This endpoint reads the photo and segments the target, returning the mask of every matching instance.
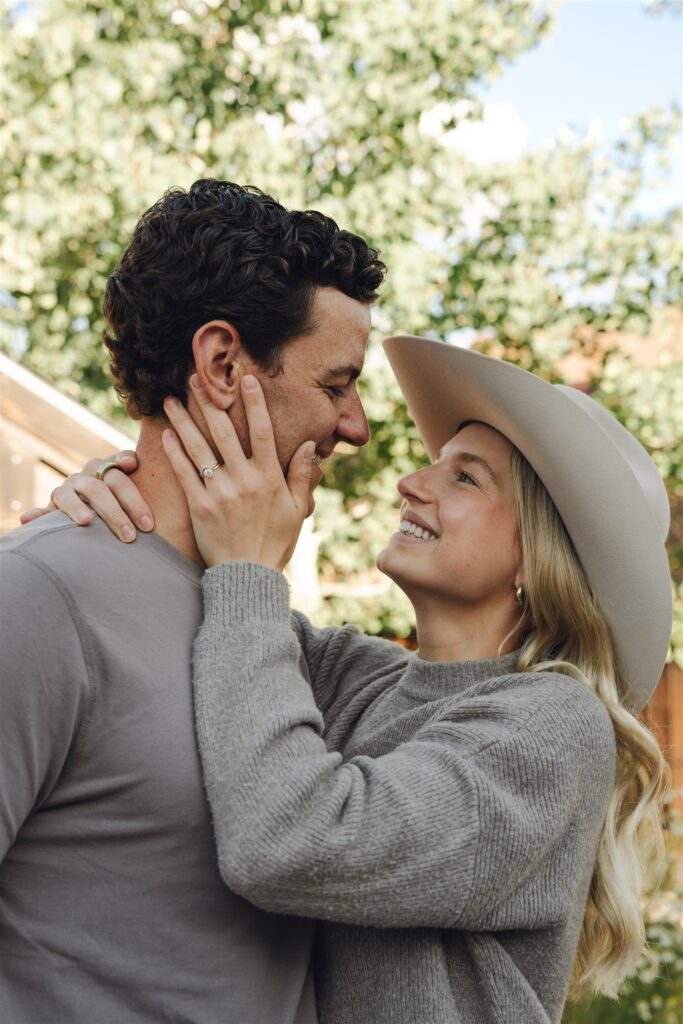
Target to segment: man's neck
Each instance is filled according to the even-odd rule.
[[[183,490],[175,475],[163,447],[161,436],[167,424],[153,419],[143,419],[136,450],[139,466],[131,477],[151,508],[155,523],[155,532],[183,554],[203,567],[205,564],[196,545],[189,511]]]

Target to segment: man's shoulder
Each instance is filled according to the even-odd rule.
[[[45,576],[75,592],[83,590],[91,591],[92,587],[128,590],[144,582],[148,587],[171,588],[188,586],[199,587],[200,570],[159,537],[139,534],[134,544],[122,544],[111,532],[102,520],[97,517],[86,527],[77,526],[61,512],[54,512],[0,537],[0,564],[8,568],[10,561],[25,566],[30,563],[39,574]]]
[[[96,559],[104,554],[114,558],[116,539],[97,517],[88,527],[78,527],[63,512],[55,511],[0,537],[0,560],[5,560],[7,555],[16,555],[47,569],[58,570],[65,567],[72,567],[82,572]]]
[[[55,511],[39,518],[24,526],[20,526],[0,536],[0,555],[10,551],[18,552],[40,539],[50,536],[57,532],[62,532],[70,527],[78,529],[66,515],[59,511]]]

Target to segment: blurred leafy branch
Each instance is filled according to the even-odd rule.
[[[608,153],[596,138],[565,131],[541,147],[504,162],[482,157],[475,145],[484,124],[480,88],[552,31],[556,3],[381,0],[135,0],[59,0],[26,6],[0,1],[5,60],[0,87],[0,243],[6,275],[0,297],[0,347],[100,415],[126,421],[110,385],[101,344],[103,289],[138,216],[169,186],[211,175],[256,183],[291,206],[316,206],[379,246],[391,271],[375,319],[363,393],[374,435],[366,450],[333,461],[318,503],[319,560],[325,602],[318,619],[348,619],[371,631],[410,632],[408,603],[372,570],[376,553],[396,524],[395,480],[425,457],[379,349],[378,336],[400,330],[479,343],[552,380],[567,377],[574,358],[586,383],[651,449],[679,506],[683,490],[681,410],[681,320],[669,320],[674,337],[657,366],[621,351],[617,339],[627,331],[648,339],[659,316],[680,306],[683,226],[680,208],[653,218],[637,211],[652,165],[665,170],[681,123],[677,108],[636,112]],[[672,546],[672,569],[683,584],[683,522]]]

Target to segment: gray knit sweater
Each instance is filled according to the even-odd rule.
[[[264,910],[319,918],[315,957],[316,991],[321,1024],[534,1024],[561,1019],[598,842],[614,780],[615,746],[611,721],[599,700],[577,681],[557,673],[515,673],[515,656],[460,663],[429,663],[391,643],[363,636],[353,627],[314,629],[304,616],[290,614],[288,587],[282,574],[245,562],[207,570],[204,577],[205,618],[194,647],[194,680],[198,736],[222,876],[231,888]]]

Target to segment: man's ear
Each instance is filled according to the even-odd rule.
[[[228,322],[216,320],[205,323],[193,334],[192,347],[196,372],[202,385],[206,390],[213,403],[219,408],[226,409],[231,405],[239,385],[240,359],[244,356],[239,334],[236,328]]]

